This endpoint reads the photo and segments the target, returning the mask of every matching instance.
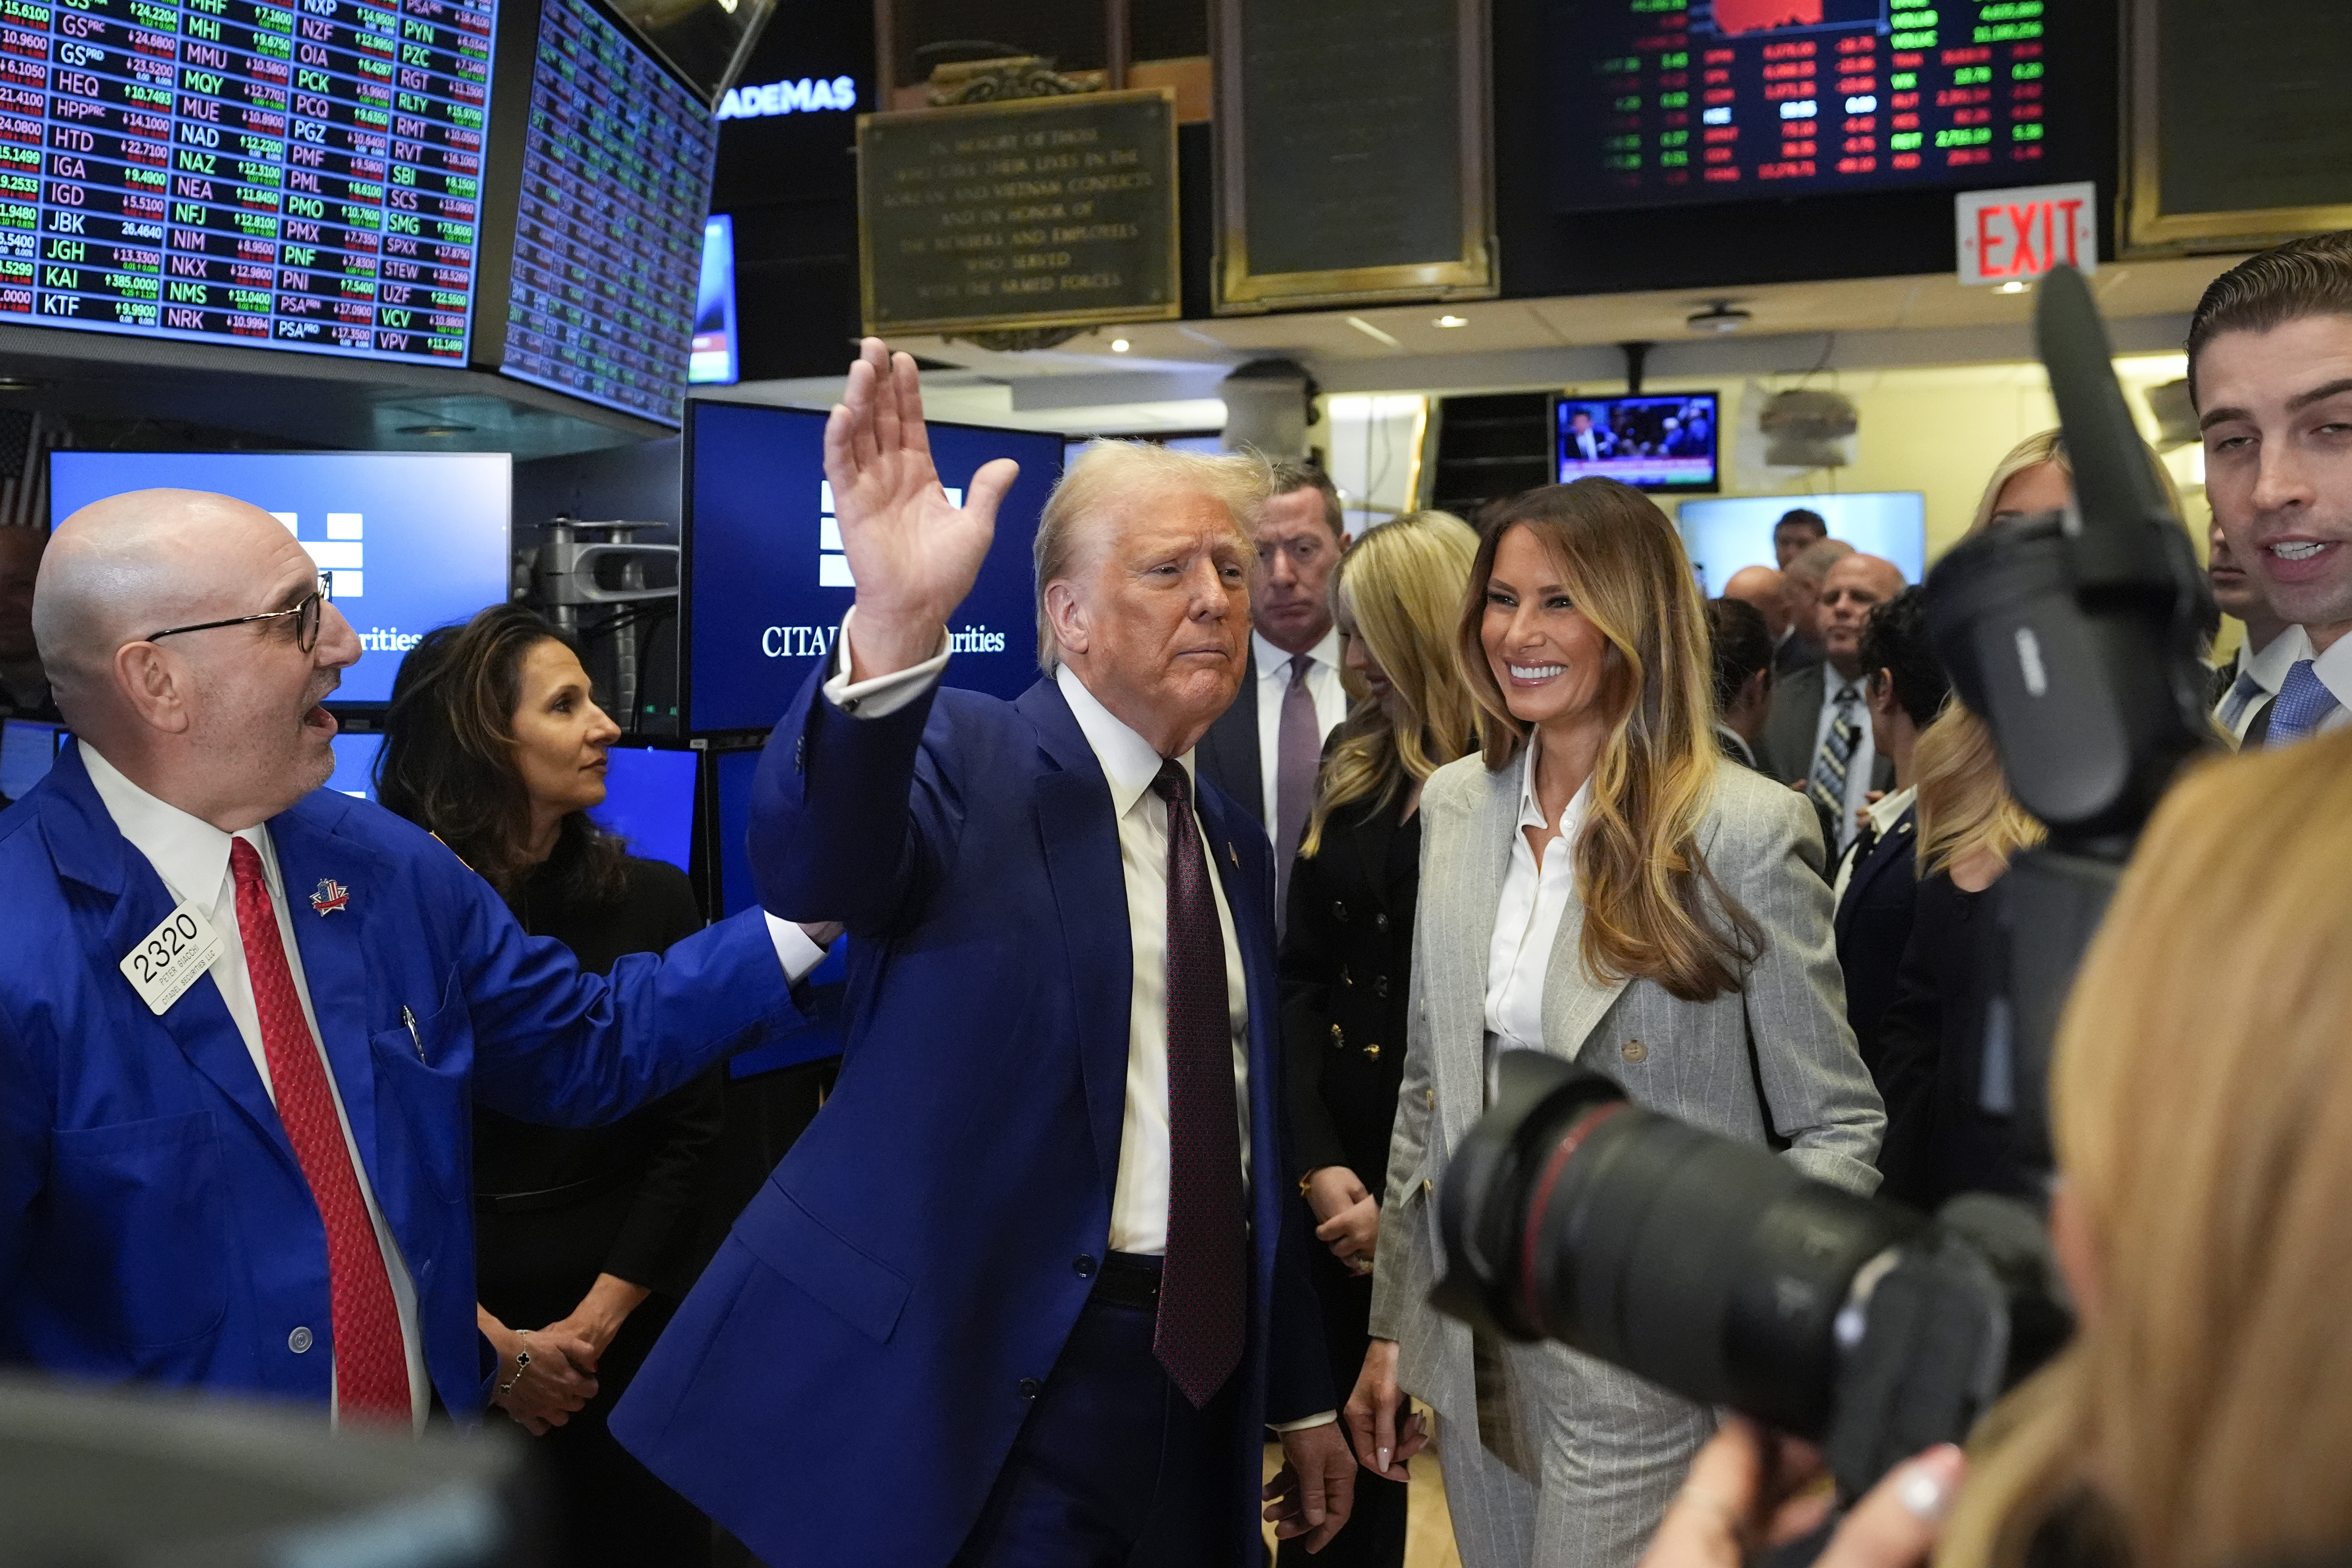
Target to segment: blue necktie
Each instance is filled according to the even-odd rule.
[[[2286,675],[2272,710],[2266,744],[2274,747],[2307,738],[2338,705],[2336,697],[2318,678],[2312,659],[2296,660]]]

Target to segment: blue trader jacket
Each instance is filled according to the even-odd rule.
[[[1108,1235],[1125,1110],[1133,959],[1117,826],[1104,773],[1060,690],[1042,681],[1014,703],[945,688],[879,719],[846,717],[818,695],[819,668],[776,726],[757,773],[750,847],[766,905],[789,919],[829,910],[850,930],[848,1033],[842,1073],[826,1105],[747,1209],[610,1418],[611,1430],[651,1468],[773,1564],[945,1563],[966,1536],[1088,1296]],[[1270,847],[1256,822],[1212,787],[1197,793],[1206,850],[1231,907],[1247,996],[1253,1278],[1228,1494],[1235,1539],[1255,1542],[1265,1422],[1305,1418],[1334,1405],[1283,1132]]]
[[[331,1397],[331,1325],[324,1227],[274,1107],[215,984],[202,977],[157,1018],[117,965],[174,907],[156,871],[118,830],[70,748],[43,782],[0,818],[0,1360],[97,1380],[195,1385],[326,1405]],[[479,1415],[494,1363],[476,1327],[469,1144],[474,1101],[526,1120],[577,1126],[610,1120],[796,1016],[775,951],[756,910],[678,943],[666,958],[624,957],[607,981],[583,973],[558,942],[528,937],[490,888],[425,832],[373,805],[321,789],[269,821],[319,1028],[367,1176],[415,1285],[425,1362],[438,1400],[461,1420]],[[330,878],[349,893],[342,909],[313,917],[302,892]]]

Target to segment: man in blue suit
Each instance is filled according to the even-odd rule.
[[[0,1361],[97,1380],[168,1383],[304,1402],[345,1422],[421,1423],[436,1403],[463,1421],[478,1417],[492,1387],[532,1372],[496,1359],[476,1328],[468,1143],[473,1100],[534,1121],[577,1124],[614,1118],[793,1016],[786,964],[814,962],[807,937],[751,916],[614,967],[610,982],[583,974],[559,943],[529,938],[493,892],[434,838],[375,806],[325,790],[336,723],[320,705],[361,649],[300,544],[269,514],[221,496],[154,489],[99,501],[61,524],[42,568],[34,613],[40,650],[77,742],[0,827]]]
[[[1340,1435],[1282,1149],[1269,847],[1242,806],[1194,784],[1191,750],[1238,689],[1248,636],[1249,519],[1266,491],[1262,464],[1109,443],[1079,458],[1047,506],[1036,542],[1042,680],[1013,704],[940,687],[947,621],[976,577],[1013,466],[1000,459],[975,475],[962,510],[947,500],[928,456],[913,362],[868,339],[826,433],[826,467],[858,595],[831,667],[816,670],[778,722],[758,773],[751,850],[770,910],[826,910],[850,930],[850,1036],[835,1092],[750,1208],[611,1418],[622,1442],[772,1564],[1043,1565],[1255,1563],[1262,1444],[1272,1423],[1291,1463],[1270,1490],[1280,1533],[1319,1547],[1346,1518],[1355,1468]]]

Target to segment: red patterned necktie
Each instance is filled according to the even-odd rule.
[[[1247,1268],[1238,1118],[1223,938],[1191,799],[1191,781],[1179,762],[1168,761],[1153,784],[1167,805],[1169,852],[1166,957],[1166,1016],[1170,1145],[1169,1205],[1162,1284],[1155,1326],[1154,1352],[1176,1385],[1197,1408],[1208,1403],[1242,1359]]]
[[[387,1267],[364,1201],[324,1063],[303,1015],[257,852],[248,840],[232,840],[231,865],[236,885],[236,912],[277,1109],[324,1224],[331,1286],[331,1344],[340,1416],[409,1423],[414,1411],[404,1347]]]

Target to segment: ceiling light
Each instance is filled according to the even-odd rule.
[[[1395,337],[1360,316],[1351,315],[1345,318],[1346,324],[1387,347],[1400,351],[1403,346]]]
[[[48,380],[11,375],[0,376],[0,392],[33,391],[48,387],[55,384]]]
[[[1721,335],[1738,331],[1752,321],[1752,313],[1726,300],[1708,301],[1707,309],[1686,317],[1686,328],[1695,332]]]
[[[2021,280],[2011,280],[1999,286],[1997,292],[2006,295],[2017,295],[2028,292],[2032,285]]]
[[[1467,318],[1450,314],[1445,314],[1436,319],[1433,324],[1440,329],[1460,328],[1468,324]]]
[[[1109,346],[1114,353],[1125,353],[1129,352],[1131,345],[1129,340],[1123,338],[1117,338],[1112,341]]]

